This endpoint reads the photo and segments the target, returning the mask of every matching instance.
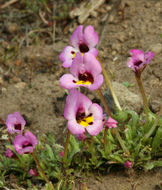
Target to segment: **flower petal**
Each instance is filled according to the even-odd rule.
[[[86,128],[86,129],[90,135],[95,136],[99,134],[103,127],[103,123],[102,120],[96,120],[92,123],[95,123],[92,125],[88,125]]]
[[[71,89],[77,87],[78,85],[74,82],[72,81],[76,81],[76,78],[72,76],[74,75],[69,74],[65,74],[60,78],[59,83],[60,81],[60,86],[66,89]]]
[[[70,132],[74,135],[80,135],[84,133],[85,132],[85,128],[77,123],[75,119],[71,120],[69,120],[67,126],[68,124],[68,128]]]
[[[92,103],[91,100],[81,93],[75,89],[71,89],[73,90],[70,90],[70,94],[67,96],[66,101],[64,112],[64,117],[68,120],[72,120],[76,118],[76,114],[79,108],[83,108],[85,111],[86,113],[88,109]]]
[[[75,53],[76,55],[77,50],[74,48],[70,46],[66,46],[63,50],[59,56],[59,59],[63,62],[62,66],[66,68],[70,67],[72,63]]]
[[[80,41],[83,41],[83,25],[80,25],[80,27],[79,25],[73,33],[70,39],[70,42],[72,46],[78,49],[79,49],[79,45]]]
[[[104,80],[104,78],[102,74],[98,75],[95,79],[94,83],[88,87],[89,89],[93,91],[94,90],[95,90],[99,89],[102,84]]]
[[[85,53],[83,57],[83,62],[85,65],[86,72],[90,72],[93,76],[94,78],[102,72],[102,69],[100,64],[97,60],[95,56],[90,53]]]
[[[84,40],[87,45],[88,45],[89,49],[90,49],[96,46],[98,42],[99,38],[97,33],[94,31],[94,27],[90,25],[88,26],[84,29],[84,35],[83,33],[84,37]]]
[[[98,54],[98,50],[95,48],[93,48],[89,50],[89,53],[93,54],[96,58]]]
[[[145,55],[146,64],[150,64],[148,63],[153,59],[154,55],[154,53],[149,51],[150,52],[146,52]]]
[[[131,48],[130,53],[132,56],[132,60],[133,58],[136,62],[136,60],[141,60],[143,63],[144,59],[144,51],[139,49],[132,49]],[[134,61],[133,60],[133,62],[134,62]]]
[[[85,67],[83,63],[83,58],[82,53],[78,52],[75,57],[73,61],[73,64],[71,66],[70,71],[77,79],[80,72],[81,73],[85,71]]]
[[[103,111],[101,106],[95,103],[93,103],[89,108],[89,112],[92,113],[93,117],[94,122],[96,120],[103,120]]]
[[[28,138],[28,139],[32,144],[34,147],[38,144],[38,141],[35,135],[33,135],[33,133],[29,131],[25,131],[27,132],[23,135]]]

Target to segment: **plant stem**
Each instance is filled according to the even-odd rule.
[[[40,165],[38,160],[34,152],[32,153],[33,159],[34,159],[36,164],[40,171],[44,179],[47,183],[47,185],[48,183],[50,188],[51,186],[51,190],[54,190],[54,188],[52,184],[47,177],[44,172],[41,166]]]
[[[103,74],[106,81],[106,83],[110,90],[115,103],[117,108],[120,110],[122,110],[116,95],[114,91],[109,77],[102,63],[99,59],[99,57],[97,57],[97,58],[101,65]]]
[[[70,136],[71,134],[69,130],[68,131],[65,144],[64,149],[64,155],[63,159],[64,165],[66,165],[67,159],[68,150],[68,146],[70,138]]]
[[[142,97],[144,106],[144,110],[146,115],[146,122],[145,127],[148,123],[149,119],[149,115],[147,114],[149,114],[149,110],[148,103],[144,89],[142,83],[141,78],[141,74],[137,73],[136,75],[135,73],[135,77],[139,87]]]
[[[125,153],[125,154],[129,155],[130,154],[123,142],[123,141],[117,129],[115,128],[113,129],[112,130],[116,136],[122,148]],[[111,114],[110,109],[109,109],[104,97],[101,90],[99,89],[98,88],[97,92],[100,98],[105,109],[107,114],[109,115],[107,116],[111,116]],[[109,128],[105,127],[104,134],[104,143],[105,149],[106,151],[107,141],[107,137],[106,139],[108,129]]]
[[[111,113],[109,108],[103,95],[101,90],[99,89],[97,90],[96,90],[98,94],[105,109],[107,114],[109,115],[107,116],[111,116]]]

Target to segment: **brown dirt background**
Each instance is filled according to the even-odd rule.
[[[8,114],[18,110],[25,118],[27,122],[27,127],[33,131],[38,136],[49,131],[53,131],[56,136],[56,142],[62,142],[66,132],[66,122],[63,117],[63,113],[66,91],[60,87],[58,81],[61,75],[68,71],[62,68],[58,57],[64,47],[69,44],[70,35],[79,24],[76,18],[72,20],[67,19],[56,22],[54,42],[51,36],[51,26],[46,26],[39,17],[33,17],[28,13],[27,18],[21,19],[23,14],[18,11],[23,8],[17,3],[1,11],[0,16],[0,110],[0,118],[5,120]],[[160,109],[162,94],[162,85],[161,81],[162,75],[162,59],[161,55],[162,51],[162,12],[161,8],[162,2],[159,0],[121,0],[123,1],[116,0],[112,1],[106,1],[100,8],[96,10],[96,15],[91,16],[85,21],[84,25],[93,25],[100,36],[99,49],[99,56],[108,72],[112,77],[112,81],[118,82],[123,89],[123,82],[127,81],[134,85],[128,88],[129,91],[140,96],[133,73],[125,66],[129,56],[129,50],[135,48],[142,49],[145,51],[154,51],[155,57],[145,70],[142,76],[145,90],[148,97],[151,110],[156,114]],[[109,174],[102,178],[101,182],[92,178],[88,182],[89,189],[97,190],[149,190],[156,189],[155,186],[162,178],[160,171],[157,172],[130,177],[121,176],[121,172],[113,174]],[[17,47],[16,55],[4,62],[4,52],[10,48]],[[35,29],[34,26],[39,26],[39,31],[34,39],[25,35]],[[141,113],[142,105],[137,109],[137,101],[133,98],[133,109]],[[58,8],[63,4],[63,1],[56,1]],[[94,93],[89,94],[92,99],[97,95]],[[127,97],[127,93],[118,96]],[[127,107],[124,99],[122,105]],[[131,183],[138,184],[131,187]],[[13,54],[9,51],[8,55]],[[121,14],[124,9],[124,15]]]

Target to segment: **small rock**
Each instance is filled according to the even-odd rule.
[[[0,66],[0,73],[3,73],[3,70]]]
[[[8,23],[6,26],[6,30],[11,34],[16,33],[19,31],[19,27],[17,23]]]
[[[151,7],[151,3],[147,2],[146,3],[144,6],[146,8],[150,8]]]
[[[159,112],[160,110],[160,108],[161,102],[157,100],[153,100],[151,103],[151,110],[155,113]]]
[[[2,94],[7,94],[7,89],[3,87],[1,89]]]
[[[126,88],[123,84],[116,82],[112,82],[112,85],[116,95],[122,108],[123,108],[123,110],[127,108],[130,109],[132,109],[137,112],[141,112],[140,111],[142,107],[142,101],[140,96],[128,90],[128,88]]]
[[[111,14],[109,17],[108,22],[113,24],[114,22],[114,15]]]
[[[155,5],[156,8],[161,8],[161,2],[157,2]]]
[[[98,14],[96,11],[93,11],[89,14],[95,18],[97,18]]]
[[[116,50],[112,51],[112,55],[114,56],[118,53],[115,51]]]
[[[112,49],[117,51],[118,53],[121,49],[121,45],[118,43],[113,43],[112,45]]]
[[[120,32],[117,37],[117,38],[120,42],[124,42],[126,39],[126,37],[124,33],[122,32]]]
[[[153,44],[150,48],[151,52],[152,51],[156,54],[158,54],[162,52],[162,44],[160,43],[156,43],[158,44]]]
[[[15,83],[15,87],[20,90],[22,90],[26,87],[26,83],[24,82],[20,82],[16,84]]]
[[[106,10],[109,11],[113,8],[109,5],[107,7],[106,5]]]
[[[0,85],[4,84],[3,83],[3,79],[4,78],[0,77]]]

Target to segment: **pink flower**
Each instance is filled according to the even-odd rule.
[[[16,156],[14,152],[12,152],[12,150],[8,148],[6,152],[6,157],[10,158],[14,158]]]
[[[143,52],[145,51],[137,49],[133,49],[129,51],[131,52],[130,53],[132,56],[128,62],[127,61],[127,66],[129,67],[136,72],[140,71],[138,70],[143,70],[145,67],[147,63],[148,65],[154,56],[154,53],[153,52],[149,52],[149,51],[145,53]]]
[[[61,151],[60,154],[61,157],[65,156],[64,155],[64,151]]]
[[[104,125],[110,129],[112,128],[116,128],[118,123],[118,122],[111,117],[109,116],[108,120],[105,121]]]
[[[87,131],[90,135],[95,136],[99,134],[103,127],[103,123],[102,121],[103,117],[103,113],[102,109],[98,104],[94,103],[91,102],[91,100],[81,93],[75,89],[71,89],[73,90],[70,90],[70,94],[67,96],[66,103],[64,111],[64,116],[68,121],[68,128],[70,132],[74,135],[80,135],[86,132],[84,131]]]
[[[64,74],[60,79],[60,84],[63,88],[68,89],[70,89],[75,88],[79,86],[83,86],[88,88],[91,90],[95,90],[99,88],[102,84],[104,79],[102,73],[101,75],[102,69],[100,64],[97,60],[93,55],[89,53],[85,53],[83,57],[82,54],[78,52],[76,55],[72,65],[70,69],[71,74]]]
[[[132,168],[132,163],[131,162],[127,160],[124,165],[126,169],[127,168]]]
[[[81,25],[77,27],[77,28],[73,33],[71,37],[70,42],[72,46],[66,46],[62,52],[59,57],[62,62],[63,62],[62,66],[66,68],[71,66],[73,60],[77,52],[79,52],[83,53],[83,54],[88,52],[93,54],[96,57],[98,53],[96,48],[95,47],[97,44],[99,39],[97,34],[94,30],[93,26],[90,25],[85,28],[83,33],[83,26]]]
[[[82,134],[76,135],[76,138],[80,141],[84,141],[87,137],[84,133]]]
[[[26,122],[22,116],[21,116],[19,112],[14,112],[13,114],[9,114],[7,117],[6,123],[8,130],[8,132],[11,134],[16,133],[20,134],[18,133],[22,133],[23,130],[26,123]]]
[[[18,153],[19,154],[21,155],[31,153],[33,152],[35,147],[38,143],[38,141],[36,137],[29,131],[27,131],[24,135],[24,136],[21,134],[17,135],[15,139],[14,140],[14,147],[15,149]]]
[[[36,171],[38,170],[32,169],[29,170],[29,175],[32,176],[38,176],[40,174]]]

